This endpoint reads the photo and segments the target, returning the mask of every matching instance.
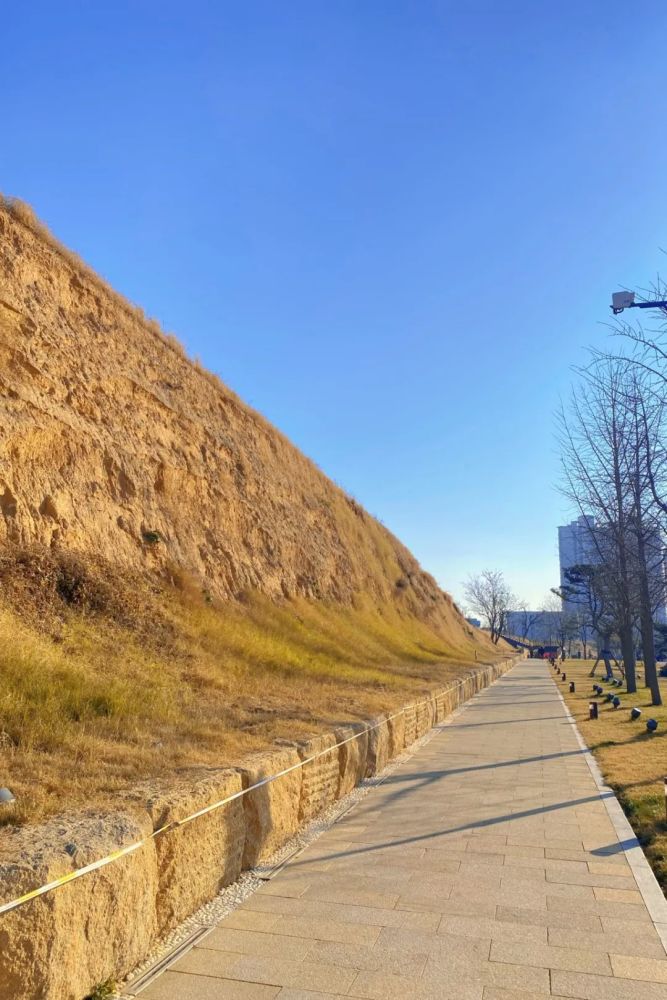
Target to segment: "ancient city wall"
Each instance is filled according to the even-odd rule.
[[[177,566],[194,575],[209,592],[224,599],[255,588],[275,599],[296,596],[350,603],[359,592],[380,601],[392,601],[439,629],[453,648],[485,645],[484,637],[472,631],[453,604],[402,543],[335,484],[273,426],[243,402],[214,375],[188,359],[176,339],[165,334],[48,234],[26,207],[0,198],[0,544],[28,545],[36,543],[81,553],[94,552],[121,568],[164,575]],[[219,363],[224,368],[225,341],[235,333],[221,330]]]

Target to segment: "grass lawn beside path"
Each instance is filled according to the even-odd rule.
[[[604,668],[600,663],[594,679],[589,677],[594,660],[567,660],[562,667],[566,674],[565,683],[551,671],[584,739],[598,761],[605,779],[618,797],[663,889],[667,894],[667,823],[665,817],[664,779],[667,775],[667,704],[657,707],[651,705],[650,692],[643,685],[643,669],[637,693],[630,695],[622,688],[618,689],[603,682]],[[616,709],[605,701],[604,695],[596,697],[591,686],[598,682],[606,691],[613,691],[621,698],[621,705]],[[599,703],[599,717],[597,721],[589,720],[589,703],[592,699]],[[658,720],[658,729],[653,735],[646,731],[646,722],[650,717]],[[630,717],[631,707],[639,707],[643,714],[634,722]],[[667,703],[667,679],[661,678],[662,699]],[[569,693],[569,681],[575,681],[575,693]]]

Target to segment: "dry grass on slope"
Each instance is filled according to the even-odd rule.
[[[167,336],[56,239],[24,203],[0,197],[0,361],[4,391],[0,400],[0,464],[4,465],[11,517],[0,519],[0,541],[34,541],[103,554],[117,566],[157,568],[175,561],[207,580],[212,593],[230,598],[245,589],[258,589],[274,597],[297,595],[347,603],[356,592],[368,593],[381,602],[395,600],[397,588],[418,618],[456,617],[451,603],[403,545],[260,415],[245,404],[215,376],[189,361]],[[159,544],[146,546],[146,533],[160,538]]]
[[[157,320],[147,317],[142,308],[132,303],[106,283],[79,255],[61,243],[38,217],[30,205],[18,198],[5,196],[0,193],[0,209],[6,212],[20,224],[34,233],[47,245],[52,249],[76,271],[84,275],[97,287],[112,298],[116,305],[133,318],[144,325],[154,335],[160,338],[173,350],[185,358],[185,349],[175,335],[164,332]]]
[[[165,331],[158,320],[147,315],[142,307],[132,302],[115,289],[76,253],[60,241],[37,215],[30,205],[19,198],[5,195],[0,192],[0,213],[5,212],[12,219],[35,236],[69,266],[74,274],[88,281],[92,287],[110,299],[120,312],[138,324],[207,380],[224,399],[251,415],[258,425],[283,438],[282,432],[273,427],[261,414],[245,404],[217,375],[204,367],[198,358],[189,358],[183,344],[174,333]]]
[[[339,722],[367,717],[439,686],[469,669],[475,656],[473,644],[453,649],[441,635],[398,607],[361,601],[352,607],[295,600],[278,605],[255,593],[218,607],[209,603],[193,582],[186,593],[163,589],[140,578],[118,580],[93,564],[41,553],[37,571],[32,572],[38,553],[30,552],[0,566],[0,777],[17,794],[17,805],[3,812],[3,822],[24,822],[81,804],[109,804],[120,790],[141,779],[196,764],[229,765],[278,738],[294,738],[322,731]]]

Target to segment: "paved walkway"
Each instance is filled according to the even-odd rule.
[[[525,1000],[548,996],[610,1000],[667,1000],[667,957],[636,880],[609,814],[545,664],[526,660],[478,697],[457,717],[296,860],[264,886],[140,995],[143,1000],[271,1000],[323,1000],[334,997],[475,1000]]]

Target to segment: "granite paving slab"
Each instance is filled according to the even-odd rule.
[[[607,1000],[667,1000],[667,905],[611,791],[605,786],[566,709],[547,664],[527,659],[474,699],[362,800],[141,993],[142,1000],[280,997],[284,1000],[319,1000],[328,997],[501,1000],[551,996]]]

